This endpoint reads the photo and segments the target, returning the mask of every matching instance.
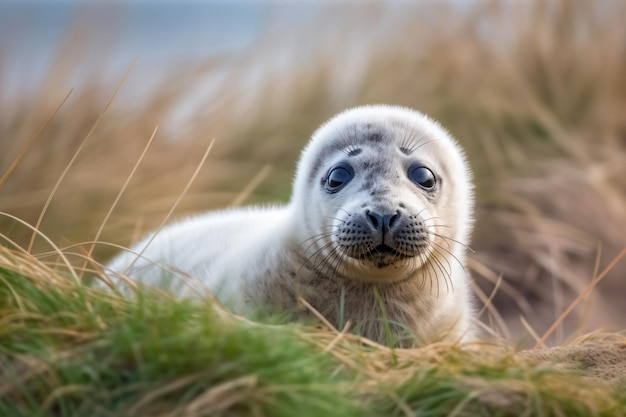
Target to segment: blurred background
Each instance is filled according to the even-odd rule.
[[[387,103],[413,107],[430,115],[446,126],[467,150],[477,185],[477,220],[470,265],[482,320],[499,334],[521,345],[531,345],[590,283],[626,246],[626,3],[619,0],[575,0],[379,2],[175,1],[72,2],[0,0],[0,213],[0,232],[8,245],[15,244],[45,258],[51,247],[43,238],[32,239],[32,231],[11,216],[36,226],[79,264],[94,240],[126,245],[160,224],[183,190],[212,140],[216,142],[193,184],[176,209],[172,217],[228,206],[288,201],[298,154],[316,127],[344,108],[367,103]],[[614,267],[549,340],[552,345],[593,329],[622,330],[626,327],[626,259]],[[157,126],[156,136],[110,216],[109,211]],[[98,244],[92,255],[102,263],[117,251],[111,245]]]

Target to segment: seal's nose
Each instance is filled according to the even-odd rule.
[[[393,214],[389,214],[381,215],[375,212],[366,209],[365,216],[376,231],[388,231],[393,225],[400,215],[399,211]]]

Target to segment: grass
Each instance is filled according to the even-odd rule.
[[[298,324],[280,325],[249,321],[232,315],[210,300],[182,301],[144,287],[133,299],[80,284],[67,269],[53,270],[18,250],[0,249],[0,369],[0,414],[8,416],[211,416],[230,415],[269,416],[339,416],[472,415],[613,416],[626,415],[626,397],[621,385],[611,386],[600,380],[586,378],[580,370],[565,369],[546,361],[534,363],[505,345],[484,342],[470,346],[433,345],[415,350],[391,349],[361,340],[356,336]],[[626,344],[626,338],[616,339]]]
[[[2,299],[5,324],[2,340],[3,393],[0,408],[2,415],[168,415],[227,415],[233,413],[252,415],[322,415],[332,411],[338,415],[354,415],[354,398],[348,398],[339,378],[330,377],[333,365],[330,357],[323,357],[297,338],[291,328],[275,329],[249,325],[236,326],[222,319],[208,306],[195,306],[144,294],[134,303],[125,302],[76,286],[57,288],[51,285],[40,287],[21,275],[3,271]]]
[[[622,311],[626,265],[620,257],[626,246],[626,181],[624,143],[626,128],[626,63],[624,5],[619,0],[534,2],[514,4],[483,1],[467,13],[440,3],[409,10],[394,25],[394,35],[383,41],[375,35],[381,16],[376,6],[358,15],[340,7],[319,16],[327,31],[304,28],[289,39],[263,39],[241,55],[221,56],[200,64],[167,67],[162,83],[149,100],[131,104],[114,94],[116,88],[102,81],[101,68],[94,67],[82,83],[70,86],[68,68],[82,63],[81,39],[69,37],[43,84],[13,103],[0,96],[0,360],[0,416],[30,416],[373,415],[626,416],[624,380],[618,352],[613,369],[597,363],[626,344],[623,334],[585,335],[590,329],[626,329]],[[254,323],[231,315],[209,300],[184,303],[145,288],[132,300],[84,285],[101,274],[99,263],[146,232],[175,217],[224,206],[288,200],[295,161],[312,131],[327,118],[348,106],[378,102],[407,105],[427,112],[448,127],[466,149],[475,173],[478,194],[477,223],[470,262],[483,321],[499,341],[463,347],[436,345],[414,350],[391,349],[364,341],[351,334],[299,324],[273,325],[274,317]],[[174,128],[169,123],[184,100],[208,78],[223,76],[219,89],[198,104],[189,122]],[[264,56],[292,48],[294,64],[279,73],[262,65]],[[521,351],[510,346],[529,344],[563,345],[568,353],[550,350]],[[307,65],[296,65],[303,42],[307,44]],[[366,54],[354,56],[354,42],[368,45]],[[254,91],[243,81],[254,75],[259,80]],[[119,93],[137,81],[130,72]]]

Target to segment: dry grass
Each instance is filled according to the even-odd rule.
[[[503,344],[483,342],[465,346],[435,344],[419,349],[391,349],[334,329],[253,322],[230,314],[214,301],[182,302],[146,287],[137,292],[137,297],[129,298],[82,285],[76,278],[82,272],[66,267],[55,271],[26,252],[0,247],[0,371],[0,411],[3,415],[20,416],[48,415],[53,416],[168,416],[241,415],[260,416],[319,415],[353,416],[472,415],[626,416],[626,398],[622,389],[626,379],[626,337],[619,335],[589,335],[573,344],[552,350],[518,352]],[[101,267],[91,259],[86,267],[93,272]]]
[[[486,1],[467,14],[443,5],[431,5],[427,13],[419,8],[394,27],[395,35],[383,41],[371,34],[379,16],[375,7],[348,21],[341,6],[320,17],[328,29],[326,36],[306,27],[290,41],[261,40],[242,56],[219,57],[198,65],[172,71],[148,100],[132,105],[117,98],[108,106],[115,87],[102,82],[96,68],[60,107],[69,90],[67,66],[83,58],[70,52],[77,39],[68,39],[44,86],[17,102],[0,102],[0,172],[3,176],[0,203],[0,230],[19,248],[29,248],[34,231],[11,216],[36,225],[48,198],[54,193],[38,230],[58,245],[66,247],[67,263],[90,269],[92,240],[126,245],[146,231],[159,225],[179,196],[212,140],[216,141],[208,160],[172,216],[234,204],[287,200],[297,155],[315,127],[338,110],[361,103],[386,102],[420,108],[445,124],[466,147],[476,174],[479,202],[472,269],[486,301],[485,321],[501,335],[532,340],[533,331],[540,337],[603,268],[626,246],[626,78],[626,27],[623,23],[624,5],[618,1],[585,2],[563,0],[549,3],[538,1],[507,5]],[[626,327],[621,307],[626,263],[617,263],[593,292],[591,304],[582,302],[548,342],[554,345],[587,329]],[[135,166],[157,126],[167,124],[183,100],[206,78],[224,71],[229,69],[220,89],[198,105],[193,121],[175,130],[161,126],[136,171]],[[309,64],[286,67],[280,73],[259,66],[278,49],[292,48],[295,63],[305,40]],[[60,260],[49,254],[50,246],[40,235],[24,256],[45,259],[53,268]],[[93,256],[103,260],[117,250],[113,245],[97,244]],[[254,90],[242,82],[261,73]],[[368,44],[367,53],[354,52],[356,44]],[[125,83],[139,82],[131,76]]]

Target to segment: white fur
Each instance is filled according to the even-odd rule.
[[[267,247],[280,247],[285,238],[289,233],[291,222],[288,206],[267,207],[252,207],[212,212],[173,223],[159,231],[156,237],[150,235],[132,247],[130,251],[122,252],[106,268],[115,274],[120,273],[150,285],[167,289],[184,296],[200,293],[207,288],[238,312],[245,313],[245,305],[238,296],[240,286],[244,285],[243,278],[254,274],[256,270],[272,267],[271,260],[262,255]]]
[[[287,205],[265,208],[255,207],[213,212],[174,223],[164,228],[155,236],[148,237],[114,259],[108,266],[109,275],[124,274],[149,284],[165,287],[181,295],[189,295],[205,286],[238,313],[246,314],[249,310],[244,294],[253,284],[274,271],[278,277],[286,267],[293,268],[297,261],[288,257],[296,252],[306,258],[310,253],[310,238],[319,232],[326,219],[336,216],[322,189],[310,190],[309,179],[318,154],[354,123],[366,122],[391,127],[390,120],[396,121],[395,129],[403,125],[420,136],[414,139],[423,142],[418,151],[420,159],[436,169],[447,172],[445,181],[454,181],[455,194],[450,197],[450,205],[433,214],[454,213],[444,220],[452,231],[446,253],[440,248],[453,290],[445,292],[444,282],[437,281],[436,301],[433,289],[420,295],[425,303],[434,302],[434,307],[424,307],[429,313],[417,327],[427,333],[436,333],[439,326],[455,327],[455,333],[467,332],[471,315],[468,274],[464,269],[466,247],[472,227],[473,191],[471,176],[463,152],[451,136],[437,123],[418,112],[405,108],[389,106],[367,106],[351,109],[339,114],[320,127],[302,153],[294,181],[291,201]],[[394,199],[407,199],[416,206],[436,212],[421,196],[408,196],[406,189],[413,187],[405,177],[390,185]],[[390,270],[374,271],[346,262],[345,273],[356,274],[354,278],[379,282],[396,273]],[[363,196],[355,195],[359,179],[355,178],[353,187],[334,200],[338,206],[351,204],[350,198],[362,201]],[[425,271],[416,272],[415,261],[410,269],[397,268],[399,281]],[[345,155],[337,152],[328,156],[323,166],[328,167]],[[406,174],[402,167],[397,167],[398,178]],[[323,250],[323,241],[316,246],[313,250]],[[317,225],[317,229],[305,227],[309,223]],[[395,173],[393,165],[389,170],[389,175]]]

